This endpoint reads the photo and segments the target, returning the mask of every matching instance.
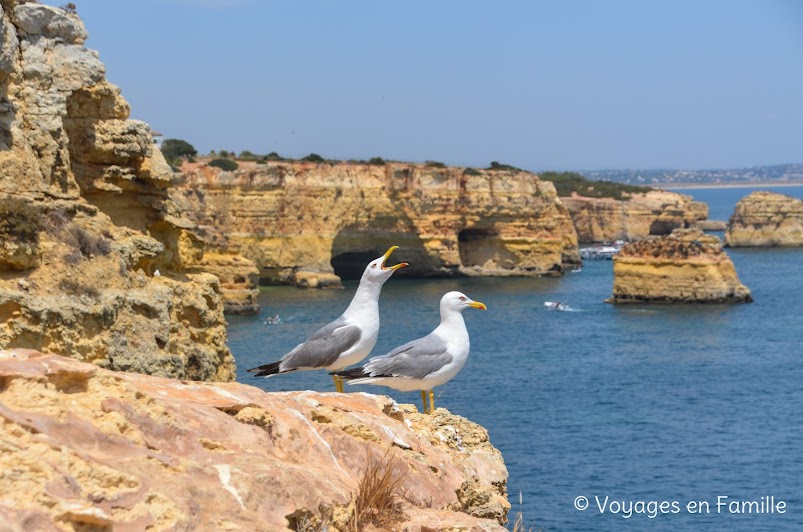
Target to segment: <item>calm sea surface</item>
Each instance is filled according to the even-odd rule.
[[[726,306],[614,306],[602,303],[612,290],[612,262],[587,262],[581,273],[570,273],[561,278],[525,279],[389,280],[380,299],[382,327],[375,355],[429,332],[438,322],[438,301],[445,292],[458,289],[489,306],[487,313],[470,309],[464,313],[473,346],[468,364],[455,379],[437,391],[438,404],[487,427],[494,445],[502,451],[510,474],[511,517],[521,510],[527,524],[553,530],[803,530],[803,249],[738,249],[729,251],[742,282],[752,289],[756,303]],[[300,372],[266,380],[252,378],[245,369],[280,357],[321,325],[337,317],[346,308],[356,285],[348,282],[345,290],[323,291],[276,287],[262,293],[260,317],[229,317],[229,341],[238,363],[238,380],[270,391],[306,389],[333,391],[331,380],[324,372]],[[728,219],[735,203],[751,189],[698,189],[682,191],[710,204],[712,219]],[[757,501],[770,496],[786,502],[785,514],[739,515],[716,505],[718,496],[728,496],[727,501]],[[623,516],[629,502],[639,501],[677,503],[678,513]],[[400,402],[419,403],[419,393],[400,393],[380,387],[354,386],[355,390],[388,393]],[[548,311],[542,303],[556,300],[572,306],[573,312]],[[580,495],[589,499],[588,509],[579,512],[573,504]],[[687,511],[689,501],[703,501],[702,514]],[[803,198],[803,187],[773,189]],[[264,317],[280,313],[280,325],[264,325]],[[597,505],[607,498],[608,505],[602,514]]]

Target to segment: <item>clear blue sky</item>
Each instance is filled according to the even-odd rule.
[[[708,168],[803,162],[803,2],[794,0],[514,1],[444,1],[162,0],[75,0],[91,36],[86,45],[100,51],[111,81],[121,86],[137,117],[167,136],[186,139],[202,152],[217,149],[300,156],[313,152],[332,158],[385,158],[479,166],[495,160],[531,169],[670,168]]]

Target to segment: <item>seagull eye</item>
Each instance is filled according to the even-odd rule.
[[[460,296],[459,299],[461,301],[466,301],[466,297]]]
[[[374,263],[375,264],[371,264],[371,268],[376,268],[376,264]]]

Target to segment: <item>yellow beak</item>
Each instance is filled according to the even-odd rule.
[[[392,266],[386,268],[385,263],[394,250],[398,249],[398,246],[391,246],[383,256],[382,269],[387,270],[395,270],[404,267],[408,266],[408,263],[402,263]]]
[[[487,310],[487,309],[486,305],[480,302],[474,301],[473,302],[469,304],[469,306],[480,310]]]

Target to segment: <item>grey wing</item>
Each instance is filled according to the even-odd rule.
[[[346,352],[361,339],[361,329],[355,325],[348,325],[344,319],[340,318],[315,332],[308,340],[298,346],[282,358],[281,365],[281,371],[299,368],[319,368],[326,367],[334,363],[342,353]]]
[[[371,376],[394,376],[414,378],[419,379],[436,372],[441,369],[452,361],[452,357],[447,350],[447,344],[441,337],[429,335],[398,347],[386,355],[373,358],[365,365],[365,373]]]

